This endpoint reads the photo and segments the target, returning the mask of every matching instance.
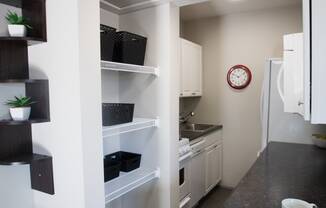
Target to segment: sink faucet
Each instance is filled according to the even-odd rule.
[[[195,113],[194,112],[190,112],[190,113],[184,116],[180,116],[179,121],[181,123],[186,123],[191,117],[195,116]]]

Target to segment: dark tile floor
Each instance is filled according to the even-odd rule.
[[[204,199],[202,199],[196,208],[223,208],[223,204],[227,198],[231,195],[232,191],[232,190],[220,187],[217,187],[211,191]]]

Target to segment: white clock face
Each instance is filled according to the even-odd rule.
[[[250,78],[249,78],[248,74],[244,69],[240,68],[238,68],[234,69],[230,74],[230,77],[229,77],[232,84],[233,85],[236,87],[238,87],[245,86],[248,82]]]

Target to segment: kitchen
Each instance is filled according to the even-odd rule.
[[[272,199],[276,201],[271,203],[266,199],[266,203],[259,203],[261,198],[270,193],[286,194],[281,191],[277,192],[265,184],[255,184],[253,176],[243,180],[244,185],[237,185],[265,148],[269,142],[280,142],[310,144],[314,141],[313,134],[325,134],[325,125],[310,125],[310,112],[309,105],[304,105],[303,96],[311,93],[308,88],[304,89],[304,79],[310,86],[310,74],[304,74],[303,43],[308,44],[307,37],[302,35],[303,26],[307,26],[303,16],[307,2],[295,1],[275,1],[271,2],[255,1],[215,1],[181,8],[181,52],[185,44],[192,44],[201,51],[202,69],[196,76],[186,74],[192,72],[190,67],[195,65],[194,58],[189,55],[187,61],[191,60],[182,72],[180,107],[180,114],[189,115],[190,123],[203,124],[223,124],[222,132],[223,164],[220,168],[222,172],[222,181],[218,180],[221,187],[216,189],[206,196],[208,192],[202,192],[201,198],[195,197],[195,202],[190,202],[190,207],[199,202],[199,207],[210,207],[216,205],[222,206],[223,202],[230,196],[234,187],[238,187],[228,202],[227,207],[243,207],[247,206],[262,207],[277,207],[281,200]],[[248,72],[249,81],[239,88],[232,86],[228,76],[233,67],[243,69]],[[189,83],[194,77],[201,80],[193,83],[203,83],[203,87],[197,90],[187,91]],[[190,192],[198,190],[200,186],[196,183]],[[215,160],[215,165],[219,166],[218,156]],[[241,192],[237,189],[248,191],[247,195]],[[292,51],[299,51],[296,58]],[[278,175],[273,172],[275,179],[276,183]],[[189,133],[180,134],[187,138]],[[293,163],[293,168],[301,168]],[[308,57],[305,61],[309,68]],[[293,92],[294,88],[301,92]],[[194,178],[190,182],[199,181]],[[249,201],[241,201],[242,197]],[[264,173],[251,173],[258,175]],[[206,164],[209,159],[205,158]],[[316,169],[319,167],[311,166]]]
[[[163,208],[214,207],[237,208],[247,207],[272,208],[314,207],[313,203],[321,207],[326,206],[324,196],[325,184],[323,180],[325,154],[323,149],[316,148],[313,144],[323,146],[326,120],[324,88],[325,88],[324,56],[326,49],[324,21],[326,5],[322,0],[104,0],[97,1],[33,0],[33,2],[0,0],[0,15],[6,17],[0,20],[0,102],[7,105],[0,105],[0,180],[1,206],[8,208],[58,207]],[[30,116],[15,114],[15,95],[19,101],[31,98],[30,104],[20,106],[30,110]],[[14,22],[16,14],[28,22]]]

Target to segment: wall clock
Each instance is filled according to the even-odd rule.
[[[227,76],[227,81],[230,86],[231,87],[238,90],[246,88],[250,83],[252,79],[252,75],[250,69],[247,67],[243,65],[236,65],[229,69]]]

